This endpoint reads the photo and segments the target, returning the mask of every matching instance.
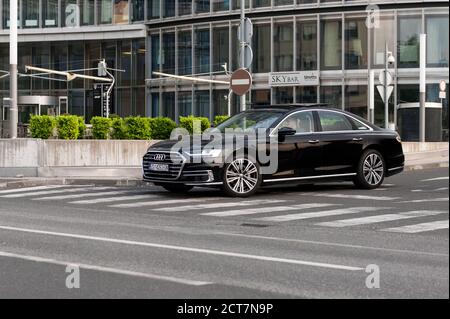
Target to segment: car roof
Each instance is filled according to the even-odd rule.
[[[319,107],[325,109],[329,108],[329,105],[324,103],[301,103],[299,104],[273,104],[261,105],[263,104],[255,105],[251,105],[251,110],[272,111],[276,110],[278,111],[282,111],[288,113],[292,111],[296,111],[300,109],[306,109]]]

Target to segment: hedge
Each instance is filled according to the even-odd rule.
[[[92,126],[92,134],[95,140],[96,139],[102,140],[110,138],[109,137],[112,124],[112,120],[110,118],[100,117],[93,117],[90,122]]]
[[[215,116],[213,123],[214,128],[215,127],[229,118],[229,116],[225,115],[219,115]]]
[[[45,115],[41,115],[43,116],[32,116],[30,122],[30,128],[31,134],[33,138],[47,139],[53,136],[53,131],[55,127],[56,123],[55,118],[51,116]]]
[[[82,139],[85,135],[86,131],[86,127],[87,129],[85,122],[84,117],[80,116],[78,116],[78,130],[79,132],[78,139]]]
[[[175,122],[172,119],[164,117],[158,117],[156,118],[148,118],[149,124],[150,125],[151,137],[152,139],[161,140],[169,139],[171,134],[172,130],[176,128],[177,126]]]
[[[123,119],[119,117],[113,117],[111,125],[112,129],[111,136],[112,139],[122,140],[123,139],[127,139],[127,129],[126,127]]]
[[[185,129],[191,134],[193,133],[194,127],[194,121],[199,121],[200,123],[201,128],[201,132],[195,132],[196,134],[201,133],[207,129],[211,127],[211,126],[210,122],[208,118],[202,117],[186,116],[188,117],[180,117],[179,120],[179,127],[181,127]]]
[[[57,126],[57,134],[59,139],[71,140],[75,140],[78,138],[79,134],[79,122],[78,116],[72,115],[61,115],[56,118]]]
[[[151,139],[152,136],[149,121],[147,118],[137,117],[128,117],[123,121],[125,122],[126,130],[126,135],[128,139],[133,140],[146,140]]]

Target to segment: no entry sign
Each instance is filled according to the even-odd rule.
[[[244,69],[239,69],[233,73],[231,77],[230,84],[231,89],[236,95],[241,96],[245,94],[250,90],[252,83],[252,77],[250,73],[246,70]]]

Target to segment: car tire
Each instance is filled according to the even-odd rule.
[[[223,172],[223,190],[228,196],[237,197],[249,197],[257,192],[262,182],[262,176],[260,172],[260,167],[257,161],[246,155],[240,157],[234,158],[228,163],[225,166]]]
[[[194,186],[190,186],[182,184],[163,184],[159,185],[161,186],[168,191],[174,193],[186,193],[190,191],[193,187]]]
[[[376,150],[370,149],[365,151],[362,155],[357,167],[357,175],[354,180],[354,184],[359,188],[366,189],[375,189],[381,186],[384,180],[386,168],[385,161],[381,153]]]

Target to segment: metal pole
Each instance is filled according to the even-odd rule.
[[[18,48],[17,41],[18,41],[17,36],[17,0],[11,0],[10,3],[10,63],[10,138],[17,138],[18,113],[17,98],[17,46]]]
[[[374,75],[375,71],[374,70],[370,70],[369,77],[369,108],[370,112],[369,117],[370,122],[373,124],[375,123],[374,108],[375,87],[374,82],[375,84]]]
[[[420,117],[419,128],[419,138],[420,142],[425,142],[426,136],[426,111],[425,107],[426,97],[426,34],[421,34],[420,37],[420,96],[420,114],[419,119]]]
[[[110,112],[110,105],[109,107],[110,100],[110,96],[114,86],[115,82],[115,77],[109,72],[107,68],[106,69],[105,68],[106,72],[111,78],[112,80],[112,82],[109,87],[106,94],[106,118],[109,118]]]
[[[389,110],[388,91],[388,85],[387,81],[388,75],[387,77],[388,69],[388,45],[386,41],[385,44],[385,63],[384,82],[384,92],[385,112],[385,129],[388,129],[389,127]]]
[[[246,43],[244,42],[245,38],[245,0],[241,0],[241,41],[240,45],[241,49],[241,68],[244,68],[245,62],[245,56],[244,52]],[[245,111],[246,109],[246,96],[245,94],[241,96],[241,111]]]

